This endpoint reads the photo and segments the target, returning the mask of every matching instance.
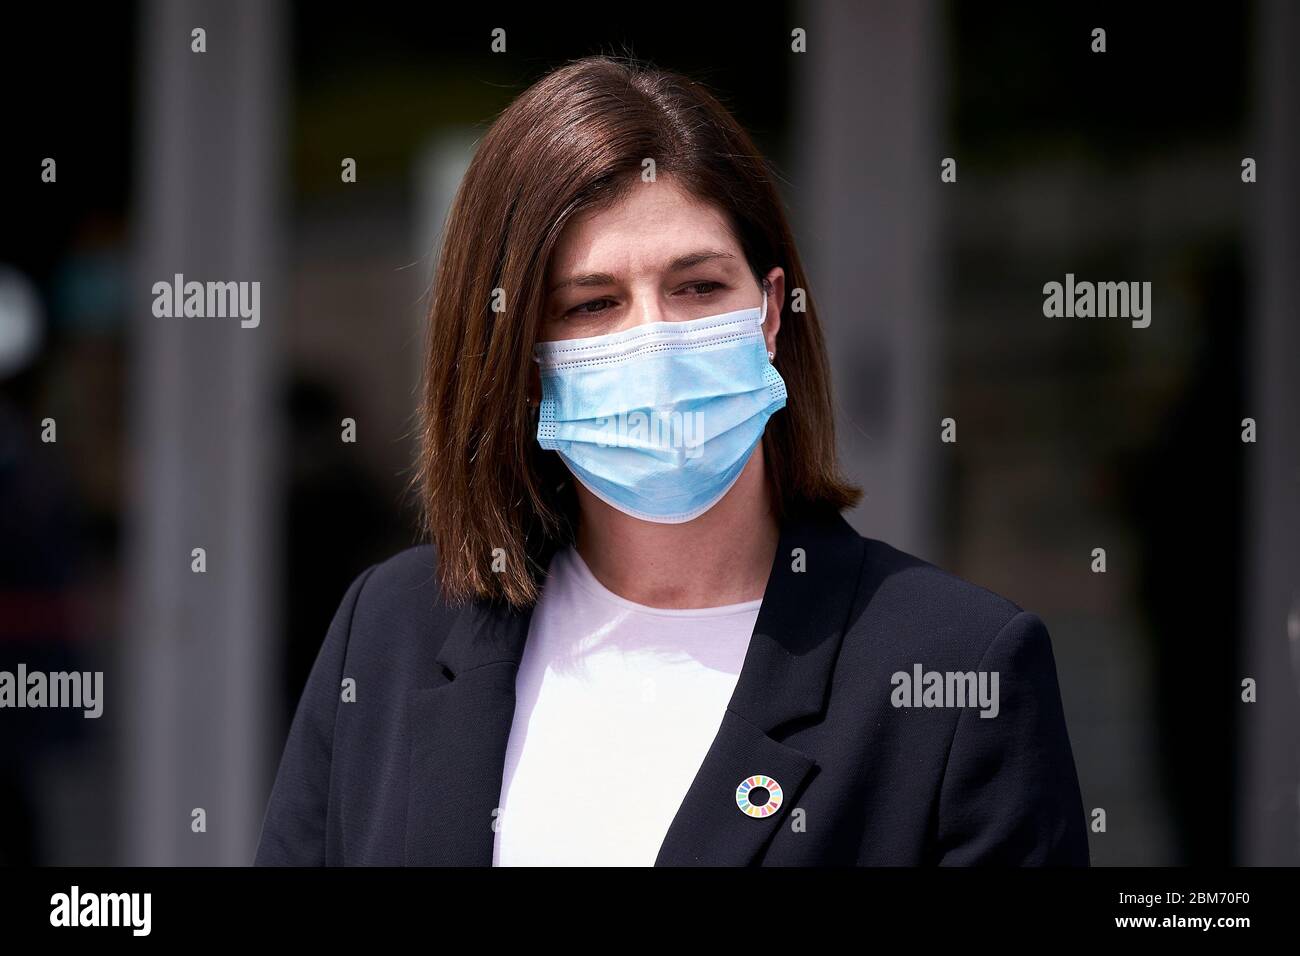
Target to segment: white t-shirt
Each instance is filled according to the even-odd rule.
[[[664,838],[718,730],[737,681],[762,601],[699,609],[657,609],[625,600],[602,586],[572,547],[556,554],[532,619],[516,684],[517,702],[505,759],[502,798],[494,842],[493,865],[653,865]]]

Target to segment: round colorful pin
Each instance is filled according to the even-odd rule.
[[[749,817],[762,818],[770,815],[778,810],[782,801],[782,791],[780,785],[774,779],[762,774],[758,774],[745,779],[737,788],[735,797],[738,808]]]

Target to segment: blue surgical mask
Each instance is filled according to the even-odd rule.
[[[681,523],[699,516],[718,502],[734,484],[762,436],[768,418],[786,404],[786,385],[769,360],[763,333],[767,302],[764,294],[762,306],[688,321],[652,323],[605,335],[539,343],[533,349],[543,386],[537,439],[542,447],[556,451],[576,478],[598,498],[633,517],[659,523]]]

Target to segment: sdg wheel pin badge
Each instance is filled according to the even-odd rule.
[[[738,808],[749,817],[762,818],[775,813],[781,806],[783,795],[779,783],[772,778],[762,774],[758,774],[745,779],[737,788],[735,797]]]

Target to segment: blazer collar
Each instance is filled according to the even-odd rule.
[[[741,673],[717,734],[663,841],[655,865],[740,865],[749,864],[789,816],[804,782],[816,771],[814,760],[778,739],[783,725],[819,714],[825,705],[835,659],[852,612],[865,552],[864,540],[836,512],[801,512],[786,520]],[[406,861],[410,865],[491,865],[506,748],[515,709],[515,681],[532,613],[480,602],[462,607],[436,658],[451,680],[410,691],[407,703],[411,745]],[[758,773],[773,777],[784,791],[781,810],[765,818],[750,818],[737,807],[735,793],[741,782]]]

